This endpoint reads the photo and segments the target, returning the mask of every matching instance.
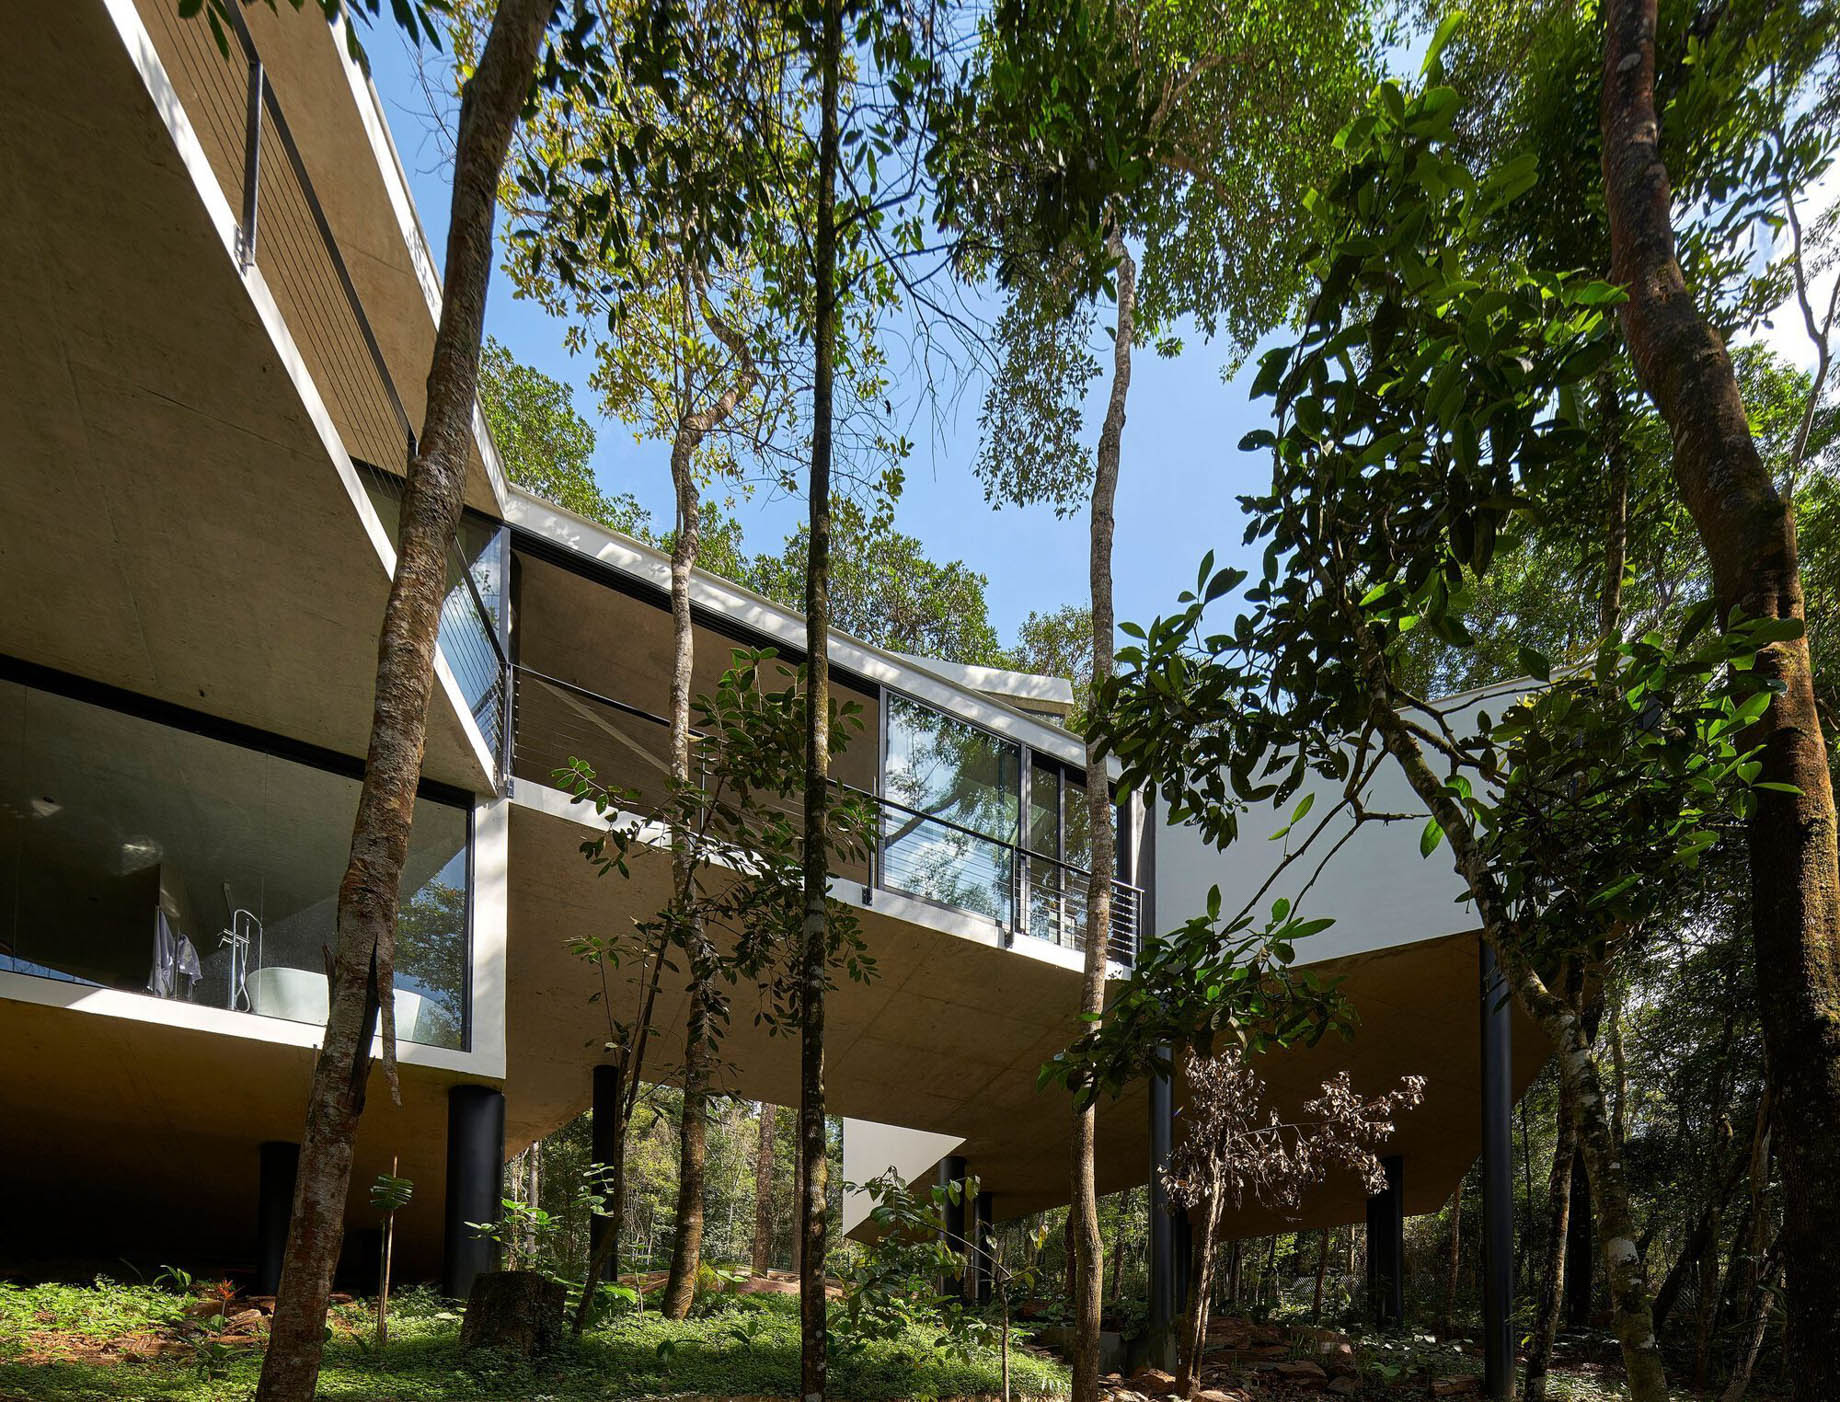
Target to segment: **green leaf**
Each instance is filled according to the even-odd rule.
[[[1552,665],[1550,659],[1538,650],[1523,644],[1517,650],[1518,666],[1527,674],[1544,683],[1550,683],[1551,679]]]
[[[1429,857],[1436,849],[1444,835],[1443,829],[1435,817],[1428,820],[1421,834],[1419,845],[1421,857]]]
[[[1431,39],[1420,69],[1420,76],[1429,76],[1440,63],[1443,52],[1466,19],[1464,12],[1459,10],[1450,13],[1439,23]]]

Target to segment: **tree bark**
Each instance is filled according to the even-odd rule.
[[[385,1076],[396,1096],[393,978],[395,923],[423,753],[448,550],[463,504],[500,174],[556,0],[500,0],[477,67],[462,91],[441,310],[427,382],[427,411],[401,503],[396,565],[379,634],[371,732],[347,868],[339,888],[327,1027],[313,1068],[287,1247],[257,1394],[261,1402],[308,1402],[315,1392],[323,1348],[326,1307],[342,1240],[356,1129],[364,1107],[373,1038],[381,1024]]]
[[[1116,317],[1110,395],[1096,455],[1091,504],[1089,571],[1093,647],[1092,676],[1094,694],[1112,673],[1114,622],[1112,571],[1115,500],[1128,392],[1131,379],[1135,308],[1135,264],[1119,233],[1114,230],[1109,249],[1118,260]],[[1075,1252],[1072,1402],[1094,1402],[1098,1395],[1103,1264],[1095,1180],[1096,1102],[1077,1106],[1074,1113],[1071,1214]],[[1115,858],[1115,832],[1105,759],[1096,737],[1089,734],[1086,745],[1090,875],[1087,902],[1081,1015],[1095,1019],[1103,1012]]]
[[[1607,1095],[1579,1010],[1548,987],[1529,963],[1517,943],[1494,879],[1471,830],[1469,816],[1432,770],[1416,740],[1393,707],[1393,691],[1386,662],[1339,580],[1329,584],[1351,631],[1370,700],[1369,716],[1388,753],[1394,756],[1415,794],[1443,829],[1458,870],[1467,881],[1485,932],[1519,1004],[1542,1028],[1558,1056],[1563,1086],[1575,1105],[1575,1122],[1587,1168],[1631,1402],[1666,1402],[1666,1380],[1650,1311],[1650,1298],[1620,1153],[1615,1144]]]
[[[1129,1220],[1132,1198],[1134,1190],[1128,1189],[1121,1195],[1111,1263],[1111,1281],[1109,1289],[1109,1299],[1115,1306],[1121,1298],[1125,1234]]]
[[[1444,1307],[1444,1327],[1447,1333],[1454,1332],[1461,1256],[1461,1236],[1464,1182],[1460,1179],[1452,1198],[1451,1236],[1448,1257]],[[1317,1310],[1320,1310],[1320,1279],[1319,1275]]]
[[[1752,737],[1762,746],[1762,781],[1791,785],[1796,792],[1761,791],[1749,831],[1756,963],[1770,1086],[1776,1103],[1785,1204],[1784,1246],[1792,1377],[1801,1402],[1840,1396],[1840,1271],[1831,1225],[1840,1218],[1840,873],[1828,757],[1816,707],[1807,639],[1770,643],[1755,663],[1759,680],[1782,685]],[[1607,6],[1603,101],[1604,183],[1610,223],[1613,278],[1629,290],[1622,312],[1625,335],[1645,388],[1673,434],[1673,478],[1706,547],[1722,615],[1740,607],[1747,617],[1802,619],[1803,599],[1794,520],[1756,449],[1727,350],[1688,292],[1675,253],[1667,172],[1661,158],[1654,91],[1656,0],[1612,0]]]
[[[704,1228],[704,1187],[711,1045],[711,956],[694,910],[695,858],[680,833],[673,841],[673,878],[678,920],[682,923],[691,980],[687,1016],[679,1142],[679,1173],[672,1255],[661,1305],[662,1314],[673,1320],[686,1319],[694,1299]],[[671,468],[676,504],[676,519],[670,570],[673,629],[673,658],[669,693],[671,777],[681,793],[692,781],[690,714],[694,661],[694,632],[689,586],[700,541],[700,516],[693,454],[703,434],[690,423],[681,423],[673,444]],[[686,277],[685,321],[692,315]]]
[[[759,1133],[755,1167],[755,1218],[751,1265],[755,1276],[765,1276],[770,1269],[772,1252],[773,1202],[772,1184],[775,1142],[775,1107],[762,1102],[759,1115]]]
[[[1194,1397],[1198,1386],[1200,1365],[1205,1351],[1213,1277],[1215,1249],[1224,1207],[1224,1194],[1221,1184],[1213,1184],[1204,1201],[1204,1213],[1201,1237],[1191,1252],[1188,1309],[1178,1364],[1177,1396]]]
[[[1557,1116],[1557,1136],[1549,1173],[1547,1229],[1534,1326],[1527,1350],[1523,1391],[1524,1402],[1543,1402],[1555,1344],[1564,1307],[1568,1240],[1571,1222],[1573,1166],[1579,1149],[1573,1106],[1565,1088],[1561,1086]]]
[[[829,589],[838,244],[836,189],[840,145],[839,90],[843,48],[842,0],[821,0],[820,97],[815,208],[812,433],[805,602],[807,659],[800,1032],[801,1052],[800,1155],[804,1170],[799,1204],[802,1402],[822,1402],[827,1389],[826,1206],[828,1176],[824,1079],[825,999],[828,965],[829,652]]]
[[[1781,1266],[1777,1259],[1782,1242],[1770,1250],[1770,1260],[1758,1282],[1761,1288],[1743,1352],[1726,1387],[1720,1396],[1720,1402],[1741,1402],[1746,1392],[1766,1334],[1775,1299],[1775,1284],[1781,1273]]]
[[[1311,1318],[1312,1326],[1320,1323],[1327,1268],[1329,1257],[1331,1229],[1326,1227],[1322,1229],[1314,1285]],[[1453,1215],[1453,1245],[1456,1240],[1455,1232],[1459,1218]],[[1455,1212],[1460,1215],[1460,1188]]]

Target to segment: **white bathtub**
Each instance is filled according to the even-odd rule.
[[[270,966],[251,971],[244,980],[251,1009],[254,1013],[324,1027],[329,1013],[328,981],[323,973],[280,966]],[[396,1033],[399,1040],[418,1041],[419,1025],[427,1000],[421,994],[398,988],[394,995]]]

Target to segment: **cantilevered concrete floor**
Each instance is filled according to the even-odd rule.
[[[376,633],[389,578],[352,477],[337,470],[147,88],[101,0],[33,0],[17,18],[0,96],[0,157],[8,173],[8,198],[0,203],[0,540],[0,651],[357,756],[366,748]],[[426,773],[474,791],[491,786],[481,753],[458,709],[439,694],[431,713]]]

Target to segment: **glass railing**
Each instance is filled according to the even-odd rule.
[[[849,789],[875,803],[879,816],[877,839],[865,865],[850,864],[835,875],[862,884],[872,903],[876,890],[911,897],[945,908],[983,916],[999,924],[1007,938],[1035,938],[1076,950],[1085,949],[1091,876],[1086,871],[882,796]],[[515,720],[511,767],[515,778],[554,787],[555,773],[579,759],[591,765],[601,783],[634,792],[633,810],[642,814],[662,803],[670,770],[669,727],[666,718],[521,665],[515,669]],[[1141,891],[1130,883],[1114,881],[1107,957],[1128,967],[1136,956]],[[796,795],[787,795],[788,810],[796,812]]]

